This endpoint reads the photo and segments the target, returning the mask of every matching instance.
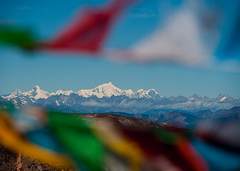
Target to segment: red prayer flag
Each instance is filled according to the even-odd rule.
[[[55,38],[49,41],[41,43],[40,48],[48,50],[54,50],[69,51],[76,52],[95,53],[99,52],[106,37],[109,31],[111,26],[117,17],[128,4],[129,4],[130,0],[115,0],[107,6],[103,8],[99,9],[94,9],[86,10],[81,17],[77,17],[75,21]]]

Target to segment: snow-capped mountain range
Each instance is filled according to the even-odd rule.
[[[222,109],[229,109],[233,107],[240,106],[240,99],[227,96],[220,95],[215,98],[204,97],[196,95],[188,97],[182,96],[170,97],[166,97],[162,96],[159,90],[151,89],[143,90],[145,89],[140,89],[135,91],[131,89],[123,90],[114,85],[110,82],[99,85],[92,89],[81,89],[77,91],[67,90],[58,90],[54,92],[48,92],[42,89],[38,86],[33,87],[32,89],[28,91],[16,90],[9,94],[1,96],[2,99],[13,102],[15,105],[19,106],[28,104],[29,105],[38,105],[50,108],[56,108],[62,110],[72,111],[77,112],[115,112],[138,113],[143,113],[150,110],[174,110],[185,110],[192,111],[209,110],[214,111]]]
[[[110,82],[99,85],[92,89],[81,89],[75,92],[71,90],[64,90],[60,89],[55,92],[50,93],[46,91],[41,89],[39,85],[34,86],[31,90],[28,91],[16,90],[9,94],[5,96],[1,96],[4,98],[9,100],[13,99],[19,96],[25,96],[31,98],[35,100],[42,99],[46,99],[51,96],[63,95],[68,96],[72,94],[76,94],[82,97],[89,98],[87,97],[95,96],[98,98],[108,97],[117,96],[125,96],[131,98],[141,98],[145,97],[146,98],[150,98],[158,96],[160,97],[160,92],[157,90],[153,89],[143,90],[145,89],[140,89],[136,91],[134,91],[131,89],[123,90],[117,87]]]

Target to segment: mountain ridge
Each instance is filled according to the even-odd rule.
[[[41,89],[39,85],[35,85],[31,90],[26,91],[20,90],[22,89],[17,89],[10,93],[6,95],[2,95],[0,96],[6,99],[10,99],[15,97],[19,95],[22,95],[31,97],[34,99],[45,99],[51,96],[60,95],[64,95],[68,96],[71,94],[76,94],[80,96],[85,97],[95,96],[99,98],[115,96],[127,96],[131,98],[142,98],[146,97],[151,98],[158,96],[159,97],[173,98],[178,97],[187,97],[191,100],[194,100],[198,98],[210,98],[206,96],[200,96],[196,94],[194,94],[190,96],[184,96],[180,95],[176,96],[169,96],[169,97],[161,95],[159,90],[157,89],[140,89],[136,90],[128,89],[122,89],[116,86],[111,82],[107,82],[99,85],[94,88],[90,89],[80,89],[76,91],[65,89],[59,89],[55,91],[51,92]],[[220,103],[230,99],[238,99],[240,98],[235,98],[227,95],[221,94],[214,98],[219,99]]]
[[[18,95],[30,96],[35,99],[45,99],[51,96],[58,95],[69,95],[73,93],[83,97],[86,97],[95,96],[99,98],[105,97],[118,96],[138,97],[147,97],[151,98],[151,95],[157,95],[161,96],[159,90],[153,89],[139,89],[135,91],[131,89],[121,89],[110,82],[109,82],[98,85],[94,88],[90,89],[80,89],[74,92],[73,90],[69,90],[59,89],[54,92],[49,92],[42,89],[41,89],[39,85],[35,85],[31,90],[27,91],[19,90],[20,89],[15,90],[9,94],[4,96],[5,95],[1,96],[10,99],[15,97]],[[33,93],[37,95],[32,95]]]
[[[81,89],[76,91],[70,90],[58,90],[54,92],[48,92],[40,88],[40,86],[35,86],[29,91],[16,90],[9,94],[0,97],[0,103],[4,104],[5,101],[13,103],[18,108],[27,105],[34,106],[36,105],[51,110],[51,109],[59,111],[71,113],[94,114],[101,114],[106,113],[113,114],[117,114],[150,120],[154,122],[184,125],[191,125],[203,119],[237,120],[240,120],[240,99],[229,96],[221,95],[214,97],[199,96],[195,94],[191,96],[175,96],[166,97],[161,95],[159,90],[151,89],[143,90],[145,89],[133,90],[129,89],[123,90],[114,85],[110,82],[108,82],[91,89]]]
[[[20,90],[16,90],[9,94],[0,97],[6,100],[13,102],[16,106],[27,105],[38,105],[48,107],[69,109],[75,111],[87,111],[91,112],[102,111],[103,108],[105,112],[116,112],[139,113],[143,113],[146,111],[154,109],[162,109],[185,110],[192,111],[209,110],[214,111],[222,109],[229,109],[236,106],[240,106],[240,99],[229,96],[220,95],[214,98],[203,96],[194,95],[190,96],[172,96],[168,97],[162,96],[159,90],[153,89],[146,89],[148,90],[141,89],[137,90],[127,89],[121,89],[110,82],[108,82],[91,89],[81,89],[76,91],[60,89],[54,92],[48,92],[40,88],[40,86],[34,86],[31,90],[25,91]]]

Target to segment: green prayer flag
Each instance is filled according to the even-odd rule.
[[[48,124],[50,128],[53,132],[58,141],[62,144],[66,151],[77,161],[84,164],[91,171],[102,171],[104,166],[105,151],[103,145],[99,139],[94,134],[91,129],[85,121],[77,115],[60,113],[61,112],[49,112],[48,117]]]
[[[32,50],[36,48],[37,46],[37,42],[35,36],[32,32],[31,30],[20,27],[7,25],[0,25],[0,44],[3,44],[17,47],[21,48],[25,50]]]

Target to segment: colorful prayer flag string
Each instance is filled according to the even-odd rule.
[[[26,140],[21,137],[14,129],[10,119],[6,114],[1,112],[0,115],[0,134],[1,144],[10,149],[16,152],[40,161],[46,163],[47,163],[56,167],[60,167],[73,168],[73,163],[69,158],[64,155],[53,152],[46,149],[44,149],[36,145],[30,143]]]
[[[209,168],[208,164],[201,156],[201,151],[197,151],[193,145],[193,141],[203,136],[197,131],[189,131],[183,128],[179,128],[169,127],[165,125],[160,127],[141,125],[137,119],[125,117],[120,118],[116,115],[97,114],[93,115],[84,115],[53,111],[38,110],[34,107],[22,112],[18,112],[14,115],[27,115],[22,118],[32,117],[36,117],[41,124],[50,131],[51,135],[55,141],[59,143],[60,147],[62,148],[61,152],[46,148],[39,144],[32,143],[27,135],[28,130],[26,128],[23,133],[16,129],[17,123],[21,117],[15,117],[2,110],[0,114],[0,143],[11,150],[24,155],[49,164],[56,167],[72,167],[81,166],[91,171],[99,170],[104,170],[105,166],[109,166],[109,158],[117,157],[116,160],[122,160],[126,167],[133,171],[137,171],[147,167],[150,170],[154,170],[177,169],[183,171],[207,171]],[[12,110],[10,106],[11,112],[15,112],[19,109]],[[32,130],[34,128],[21,125]],[[36,136],[37,139],[43,136]],[[220,149],[222,146],[215,146]],[[23,124],[29,124],[28,121]],[[37,129],[37,124],[35,124]]]
[[[97,9],[90,9],[84,11],[83,15],[78,15],[74,21],[54,38],[50,40],[39,41],[33,33],[27,29],[15,26],[7,25],[0,25],[0,43],[17,47],[26,50],[34,50],[55,51],[79,53],[90,53],[92,54],[100,52],[104,42],[106,38],[110,31],[111,26],[113,25],[118,15],[120,15],[125,8],[129,5],[132,0],[115,0],[105,7]]]

